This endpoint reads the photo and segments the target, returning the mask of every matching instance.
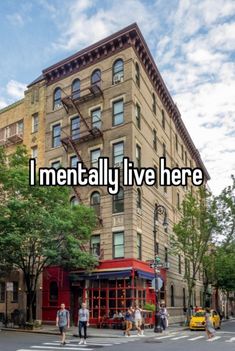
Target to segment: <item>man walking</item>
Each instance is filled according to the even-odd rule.
[[[65,342],[66,336],[66,328],[69,328],[70,326],[70,316],[69,311],[65,309],[65,304],[63,303],[62,302],[60,310],[57,311],[56,324],[57,328],[58,326],[60,331],[61,337],[61,345],[65,345],[67,343]]]
[[[78,325],[80,341],[79,340],[79,345],[83,344],[86,345],[87,333],[87,328],[89,325],[89,311],[86,307],[86,304],[84,303],[82,303],[82,307],[79,309],[78,314]],[[82,336],[82,335],[82,330],[83,328],[84,336]]]

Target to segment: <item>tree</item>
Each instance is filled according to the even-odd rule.
[[[3,149],[0,150],[0,242],[0,261],[9,266],[19,269],[23,272],[28,299],[29,320],[32,321],[32,306],[34,299],[39,277],[45,267],[56,264],[61,265],[66,268],[83,268],[88,269],[94,266],[96,263],[95,259],[83,249],[85,243],[87,243],[95,224],[95,215],[93,210],[87,207],[81,205],[72,207],[69,203],[69,188],[63,187],[52,187],[30,186],[28,172],[28,157],[24,148],[18,148],[16,152],[8,158],[8,163]]]
[[[179,222],[174,226],[173,231],[174,233],[171,238],[171,247],[173,252],[184,255],[185,261],[185,273],[184,278],[187,284],[188,292],[188,299],[187,303],[188,309],[188,322],[189,320],[189,314],[193,291],[196,283],[196,276],[202,265],[204,255],[205,255],[208,249],[208,246],[211,240],[213,231],[216,225],[214,203],[210,201],[210,197],[205,189],[200,189],[196,197],[189,193],[184,200],[181,207],[182,216]]]

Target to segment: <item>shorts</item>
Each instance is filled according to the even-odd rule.
[[[59,326],[60,335],[61,334],[66,332],[66,326]]]

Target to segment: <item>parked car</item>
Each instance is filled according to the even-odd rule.
[[[206,311],[202,309],[198,311],[191,317],[189,328],[190,326],[190,330],[205,330],[205,315]],[[221,323],[220,317],[218,313],[214,310],[211,310],[210,313],[210,318],[212,322],[215,329],[220,329]]]

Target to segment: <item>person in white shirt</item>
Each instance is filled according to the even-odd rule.
[[[86,345],[87,333],[87,328],[89,325],[89,311],[86,307],[86,304],[84,303],[82,303],[82,307],[79,309],[78,314],[78,326],[80,341],[79,340],[79,345],[83,344]],[[84,331],[84,336],[82,336],[82,328]]]
[[[144,332],[145,331],[141,330],[142,320],[142,314],[143,310],[137,305],[136,306],[133,310],[134,316],[135,325],[138,332],[137,336],[142,336]]]

